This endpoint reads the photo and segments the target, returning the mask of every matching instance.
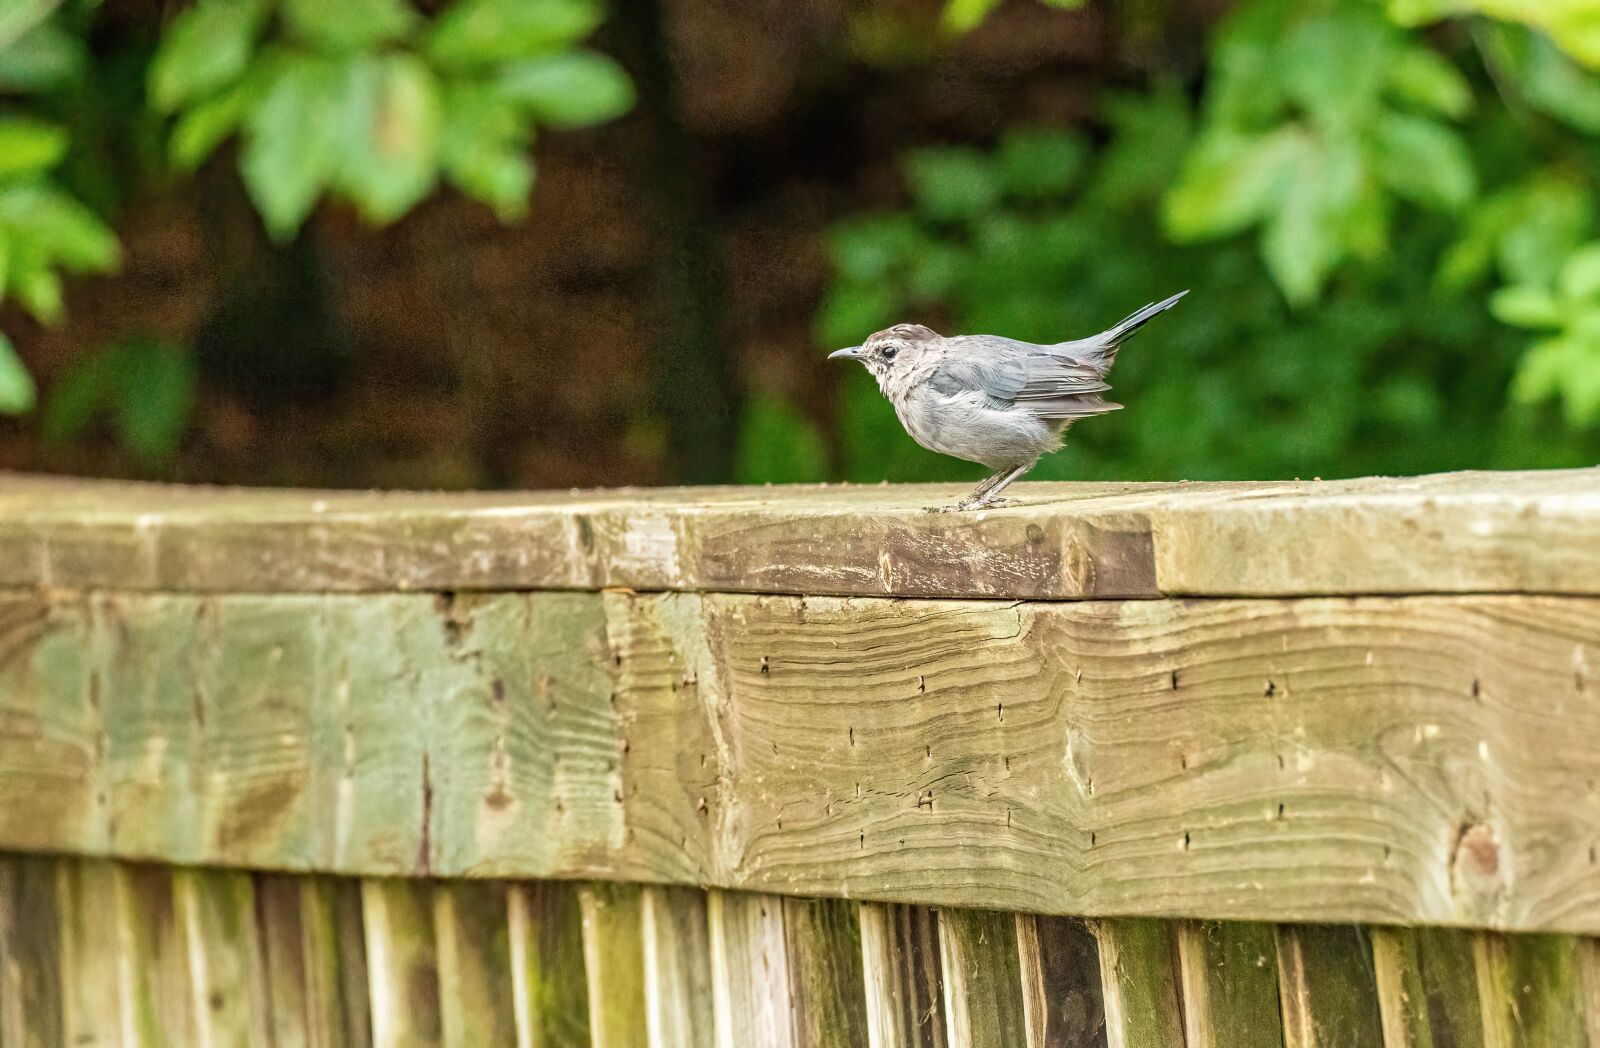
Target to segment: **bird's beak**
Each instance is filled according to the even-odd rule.
[[[854,346],[836,350],[828,355],[828,359],[860,359],[862,356],[862,347],[858,346]]]

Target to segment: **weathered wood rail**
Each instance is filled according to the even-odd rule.
[[[1007,1045],[1600,1045],[1600,625],[1600,470],[1257,485],[1022,485],[1023,506],[976,515],[924,515],[931,488],[805,488],[454,496],[179,489],[0,476],[0,851],[0,1045],[28,1044]]]

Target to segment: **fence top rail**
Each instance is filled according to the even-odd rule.
[[[1020,505],[973,514],[928,514],[923,507],[956,497],[957,488],[927,485],[740,487],[455,494],[210,488],[63,479],[0,473],[0,586],[219,592],[368,592],[633,588],[637,589],[1032,599],[1498,592],[1600,595],[1600,469],[1265,483],[1020,484]]]

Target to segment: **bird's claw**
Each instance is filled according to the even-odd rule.
[[[946,513],[969,512],[1014,506],[1018,504],[1015,500],[999,497],[987,500],[963,500],[952,505],[924,507],[924,513]]]

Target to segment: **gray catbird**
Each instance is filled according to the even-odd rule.
[[[950,510],[971,510],[1002,504],[999,492],[1033,467],[1041,455],[1060,449],[1066,429],[1079,418],[1105,413],[1122,407],[1100,397],[1110,387],[1105,380],[1121,344],[1152,317],[1174,306],[1188,291],[1140,309],[1113,327],[1089,338],[1043,346],[992,335],[942,336],[919,324],[899,324],[874,334],[861,345],[834,351],[829,358],[859,359],[873,375],[911,437],[929,450],[985,465],[995,472]]]

